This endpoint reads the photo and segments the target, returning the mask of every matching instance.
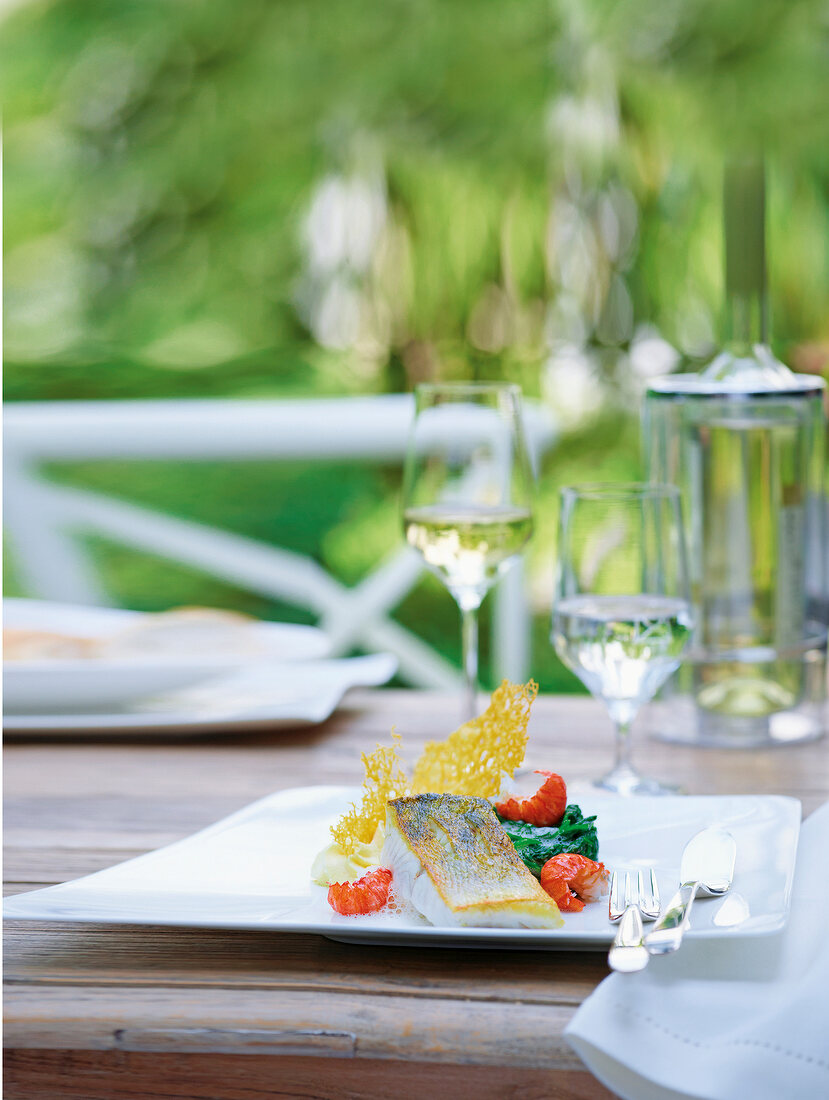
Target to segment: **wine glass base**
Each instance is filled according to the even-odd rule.
[[[594,786],[600,789],[624,796],[646,795],[651,796],[675,795],[681,791],[678,786],[662,783],[655,779],[641,776],[631,771],[614,771],[595,781]]]

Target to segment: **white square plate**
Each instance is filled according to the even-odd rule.
[[[337,916],[327,905],[325,889],[311,885],[309,873],[313,858],[330,840],[329,828],[360,793],[354,788],[322,786],[286,790],[264,798],[183,841],[78,880],[7,898],[3,909],[7,918],[180,926],[313,933],[352,942],[442,946],[602,949],[614,938],[604,902],[587,905],[581,913],[565,914],[565,928],[549,930],[439,928],[390,912],[359,918]],[[601,859],[609,869],[655,865],[664,902],[677,886],[682,848],[694,833],[709,824],[721,824],[736,837],[737,857],[733,889],[723,898],[698,900],[694,907],[690,937],[765,935],[782,929],[788,915],[801,811],[798,800],[774,796],[696,796],[623,799],[574,788],[569,799],[579,803],[586,814],[597,813]]]
[[[256,644],[256,654],[217,651],[199,652],[168,652],[128,657],[49,658],[3,661],[3,704],[12,724],[19,718],[24,729],[27,717],[49,726],[50,716],[76,718],[80,712],[108,708],[110,712],[139,699],[209,681],[260,664],[275,666],[325,657],[331,648],[327,636],[317,628],[293,624],[249,621],[250,640]],[[108,638],[146,618],[142,613],[118,609],[90,607],[24,599],[3,599],[3,627],[51,632],[93,640]]]
[[[383,685],[394,675],[398,662],[392,654],[375,654],[362,657],[299,661],[294,664],[257,665],[229,676],[103,712],[30,715],[4,715],[4,735],[19,735],[28,740],[42,735],[52,740],[59,735],[72,740],[101,733],[126,736],[172,734],[177,737],[262,730],[294,729],[322,722],[332,714],[350,687]]]

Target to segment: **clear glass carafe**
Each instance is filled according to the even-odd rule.
[[[826,730],[827,632],[829,605],[827,598],[827,504],[824,486],[825,421],[822,378],[795,374],[775,359],[766,342],[762,250],[762,173],[739,165],[726,180],[726,278],[729,295],[730,338],[723,351],[699,374],[675,374],[652,382],[645,402],[644,441],[650,478],[679,486],[688,530],[692,601],[697,629],[683,666],[649,709],[645,719],[651,733],[668,739],[727,746],[799,741],[817,737]]]

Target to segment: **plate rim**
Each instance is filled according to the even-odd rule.
[[[266,652],[250,654],[233,653],[223,654],[183,655],[172,653],[159,657],[144,655],[114,658],[109,657],[41,658],[33,660],[2,660],[3,673],[42,674],[60,672],[70,673],[127,671],[172,666],[179,668],[246,665],[274,659]],[[313,625],[260,620],[251,624],[253,631],[267,635],[283,634],[296,636],[302,634],[319,642],[320,652],[310,657],[306,656],[294,657],[288,654],[278,656],[279,661],[289,664],[312,659],[323,659],[330,651],[330,641],[322,629]]]

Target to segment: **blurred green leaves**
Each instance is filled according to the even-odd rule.
[[[567,294],[546,241],[551,196],[564,194],[586,205],[614,178],[639,208],[639,231],[628,282],[634,321],[655,323],[681,343],[689,323],[682,302],[715,312],[719,290],[719,165],[734,144],[763,142],[773,155],[772,226],[788,225],[772,243],[773,287],[780,286],[778,329],[788,339],[823,336],[828,261],[813,245],[827,227],[829,19],[824,2],[776,0],[559,0],[397,0],[381,5],[363,0],[193,1],[186,4],[55,0],[20,4],[6,17],[0,56],[6,130],[6,348],[13,375],[16,362],[134,360],[154,367],[207,368],[275,348],[297,348],[319,336],[295,301],[304,263],[303,220],[325,179],[360,179],[369,147],[388,205],[371,273],[329,308],[362,315],[343,322],[369,352],[349,384],[357,389],[384,386],[383,369],[395,353],[412,379],[422,367],[407,352],[413,341],[439,345],[432,368],[458,373],[467,342],[489,355],[543,358],[539,313],[557,293]],[[624,293],[605,280],[602,294]]]

